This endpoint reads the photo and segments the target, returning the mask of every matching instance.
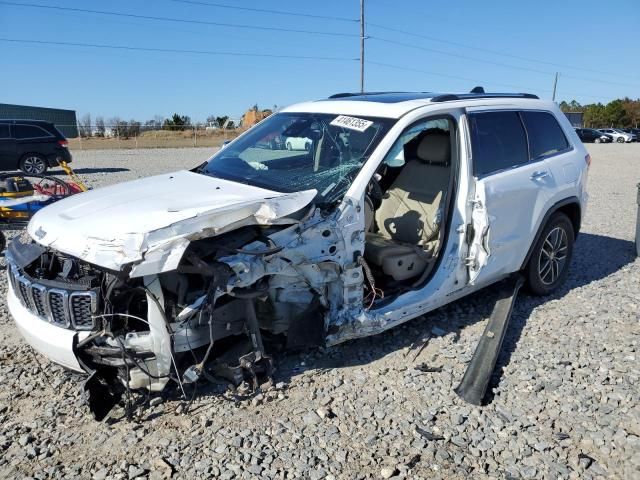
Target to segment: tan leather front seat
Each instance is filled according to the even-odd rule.
[[[404,156],[406,163],[398,176],[385,195],[380,206],[375,215],[378,232],[366,234],[365,258],[369,262],[380,267],[384,273],[399,281],[404,280],[420,275],[425,269],[431,258],[432,253],[429,243],[437,239],[442,219],[442,204],[449,183],[451,152],[449,132],[439,129],[428,129],[404,145]]]

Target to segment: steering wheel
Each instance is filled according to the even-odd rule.
[[[382,189],[374,175],[367,186],[365,194],[364,203],[365,232],[369,232],[373,229],[375,221],[375,211],[381,206],[383,195]]]

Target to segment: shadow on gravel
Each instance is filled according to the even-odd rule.
[[[497,296],[497,290],[493,287],[488,287],[467,297],[376,336],[349,341],[326,349],[313,349],[295,352],[279,352],[266,348],[273,356],[276,369],[273,381],[295,384],[306,371],[314,370],[317,376],[325,375],[333,369],[367,365],[386,356],[408,349],[401,361],[410,369],[422,364],[434,369],[425,371],[430,375],[438,375],[445,358],[461,364],[461,372],[455,372],[454,387],[462,378],[462,374],[476,347],[478,338],[459,348],[449,348],[442,357],[430,358],[419,354],[423,341],[437,328],[437,336],[449,336],[446,340],[458,345],[461,331],[489,317]],[[503,369],[507,367],[520,339],[525,325],[533,310],[551,300],[561,299],[572,290],[603,279],[635,260],[635,247],[633,242],[594,234],[582,233],[577,240],[570,274],[564,286],[553,295],[546,297],[534,297],[523,291],[518,297],[491,382],[488,388],[484,404],[490,404],[493,399],[493,389],[499,385]],[[184,387],[188,398],[225,397],[232,401],[240,400],[227,393],[225,384],[201,383]],[[177,386],[163,393],[165,399],[177,400],[180,396]],[[190,413],[196,413],[206,405],[200,403],[189,408]],[[390,370],[389,375],[404,375],[398,372]],[[153,413],[146,420],[158,417],[158,413]],[[249,401],[257,392],[240,401]],[[313,378],[307,378],[304,383],[314,382]],[[366,389],[366,377],[361,386]]]
[[[487,390],[486,403],[490,403],[493,399],[493,389],[498,386],[503,369],[507,367],[516,348],[527,320],[535,308],[551,300],[561,299],[571,291],[607,277],[611,275],[635,260],[635,246],[634,242],[605,236],[587,233],[580,233],[575,245],[570,273],[564,285],[555,293],[546,297],[537,297],[529,295],[525,292],[521,293],[516,303],[501,353],[498,359],[492,380]]]
[[[309,369],[324,370],[336,368],[365,365],[408,347],[412,350],[405,356],[407,366],[432,361],[423,357],[414,360],[421,346],[421,341],[436,327],[441,330],[440,335],[452,334],[450,342],[457,344],[461,330],[489,317],[497,296],[495,288],[490,286],[465,298],[376,336],[350,341],[333,347],[325,353],[287,354],[276,355],[276,381],[295,382],[295,376]],[[485,400],[485,404],[491,403],[494,388],[499,384],[503,369],[507,367],[516,348],[525,325],[533,310],[549,301],[562,298],[571,291],[607,277],[633,261],[635,257],[635,246],[633,242],[595,234],[581,233],[576,242],[570,273],[565,284],[555,294],[545,297],[535,297],[523,291],[519,294],[489,388]],[[468,352],[460,362],[469,361],[478,341],[473,340]],[[438,368],[437,363],[427,366]],[[303,357],[307,359],[303,365],[301,361]]]
[[[73,170],[77,174],[87,174],[106,173],[110,173],[127,172],[131,170],[127,168],[113,167],[103,167],[101,168],[78,168]],[[57,173],[65,173],[61,171],[62,172],[54,172]]]

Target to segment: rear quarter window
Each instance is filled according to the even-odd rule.
[[[528,155],[526,134],[518,113],[514,111],[488,112],[474,113],[469,116],[472,135],[472,150],[474,175],[480,177],[528,163]]]
[[[14,137],[17,139],[25,139],[40,138],[53,137],[53,135],[47,131],[40,127],[35,125],[21,125],[19,124],[14,126]]]
[[[561,152],[569,148],[569,144],[565,135],[554,115],[548,112],[530,111],[522,111],[521,115],[528,135],[530,156],[532,160]]]

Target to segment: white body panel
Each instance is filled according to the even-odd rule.
[[[102,188],[75,195],[55,203],[38,212],[28,224],[28,233],[40,244],[111,270],[120,270],[125,265],[138,261],[134,275],[139,276],[175,269],[190,239],[206,231],[209,237],[237,227],[239,222],[262,224],[269,224],[302,208],[312,200],[316,193],[312,191],[284,194],[187,171],[155,176]]]
[[[77,332],[62,328],[45,322],[27,310],[16,297],[10,281],[8,282],[7,295],[7,306],[20,332],[27,342],[37,351],[52,361],[69,369],[80,372],[84,371],[81,367],[73,351],[74,338],[77,334],[80,340],[89,335],[89,332]]]

